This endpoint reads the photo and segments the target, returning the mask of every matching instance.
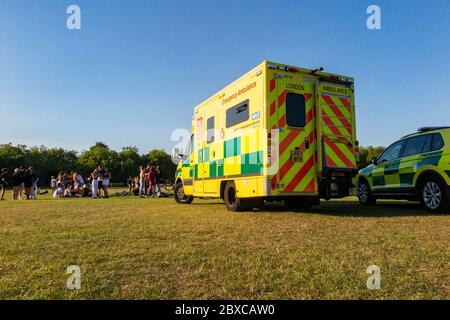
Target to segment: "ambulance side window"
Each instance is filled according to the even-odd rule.
[[[236,125],[246,121],[249,119],[249,100],[247,100],[233,107],[228,109],[226,112],[226,127],[229,128]]]
[[[299,127],[304,127],[306,123],[305,103],[305,99],[304,95],[290,92],[286,94],[286,120],[288,126]]]
[[[194,134],[192,134],[190,139],[189,148],[189,155],[192,155],[194,148]]]
[[[214,117],[209,117],[207,121],[207,142],[208,144],[214,142]]]

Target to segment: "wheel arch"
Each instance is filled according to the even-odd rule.
[[[424,170],[419,171],[414,180],[414,185],[416,189],[420,187],[425,179],[430,176],[438,178],[444,185],[447,185],[445,178],[443,178],[442,174],[433,168],[428,168]]]

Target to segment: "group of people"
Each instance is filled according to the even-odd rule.
[[[161,170],[158,165],[154,166],[150,164],[146,166],[139,166],[139,176],[134,178],[130,177],[127,182],[130,192],[137,196],[144,197],[161,197],[161,189],[160,185],[161,175]]]
[[[109,194],[108,188],[110,187],[111,172],[105,167],[101,165],[94,169],[92,173],[88,176],[83,177],[83,175],[77,172],[61,172],[56,176],[52,176],[50,182],[51,191],[54,198],[77,197],[108,198]],[[13,200],[30,199],[36,199],[36,195],[46,193],[49,191],[41,192],[39,191],[42,185],[41,181],[36,175],[32,167],[21,167],[15,169],[11,175],[6,168],[0,170],[0,190],[1,200],[4,200],[5,188],[11,186],[13,189]],[[160,183],[161,179],[161,170],[158,165],[154,166],[149,164],[139,168],[139,175],[134,178],[130,177],[127,182],[130,193],[142,197],[159,197],[165,195],[161,191]]]
[[[82,175],[76,172],[66,173],[60,172],[57,177],[52,176],[51,179],[50,186],[52,189],[53,198],[72,197],[88,197],[97,198],[101,197],[105,198],[109,198],[108,188],[110,184],[111,174],[106,167],[100,165],[85,179]]]
[[[9,170],[5,168],[1,169],[0,174],[0,184],[1,200],[4,200],[5,188],[10,185],[13,189],[13,200],[32,199],[36,199],[36,195],[39,191],[42,184],[38,177],[36,175],[34,171],[33,167],[26,167],[22,166],[14,169],[13,173],[9,176]]]

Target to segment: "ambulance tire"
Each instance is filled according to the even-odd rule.
[[[366,206],[372,206],[376,204],[376,199],[372,192],[368,183],[366,180],[362,179],[358,184],[358,198],[361,205]]]
[[[174,195],[175,201],[179,204],[191,204],[194,198],[193,196],[189,196],[184,194],[183,186],[184,185],[180,182],[176,184],[174,190]]]
[[[434,213],[449,213],[449,201],[446,186],[441,179],[433,175],[429,175],[422,180],[419,186],[418,194],[420,198],[420,201],[423,207],[427,212]]]
[[[235,212],[244,211],[250,211],[254,208],[261,208],[264,203],[264,199],[246,198],[242,199],[237,196],[237,190],[234,181],[228,181],[225,186],[224,191],[224,196],[223,196],[225,204],[228,210]]]

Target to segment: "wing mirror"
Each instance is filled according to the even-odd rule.
[[[378,165],[378,160],[375,156],[375,158],[371,158],[373,159],[370,161],[371,164]]]

